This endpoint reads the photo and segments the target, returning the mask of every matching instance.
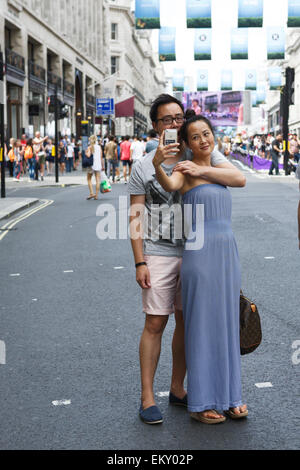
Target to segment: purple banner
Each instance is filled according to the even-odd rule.
[[[238,153],[232,153],[231,156],[240,161],[251,168],[255,170],[269,170],[271,166],[272,161],[264,159],[258,156],[253,155],[255,156],[246,155],[244,156]],[[283,164],[279,164],[279,169],[283,169]]]

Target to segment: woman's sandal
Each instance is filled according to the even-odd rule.
[[[96,195],[91,195],[85,199],[90,200],[94,198],[95,198]]]
[[[223,415],[221,418],[208,418],[202,415],[206,412],[208,412],[208,410],[207,411],[201,412],[191,412],[190,414],[192,418],[205,424],[215,424],[222,423],[226,421],[226,419]],[[218,413],[217,414],[216,410],[209,410],[211,412],[217,415]]]
[[[244,418],[248,416],[248,410],[244,411],[246,412],[241,412],[238,414],[233,411],[235,409],[233,408],[228,409],[230,410],[225,410],[224,413],[229,417],[232,419],[239,419]]]

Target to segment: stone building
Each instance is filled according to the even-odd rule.
[[[104,0],[0,0],[0,48],[4,55],[5,69],[4,91],[6,95],[5,122],[7,137],[19,137],[24,132],[31,135],[38,130],[43,134],[53,135],[54,127],[54,116],[48,112],[48,99],[57,90],[58,96],[65,105],[64,111],[68,111],[68,117],[60,121],[60,132],[81,135],[81,121],[86,119],[91,122],[91,131],[95,113],[95,98],[100,92],[101,82],[104,76],[109,73],[109,47],[103,34],[107,5]]]
[[[61,133],[81,135],[81,121],[90,122],[89,131],[105,131],[104,119],[96,117],[96,98],[101,98],[103,79],[117,72],[116,101],[134,95],[134,116],[115,119],[115,128],[117,134],[143,133],[150,125],[148,118],[150,103],[154,96],[164,90],[164,79],[162,69],[152,53],[149,32],[136,32],[134,26],[134,17],[131,11],[132,0],[0,0],[0,48],[4,55],[5,68],[4,91],[6,97],[5,110],[6,137],[20,137],[23,132],[31,136],[38,130],[43,134],[54,136],[54,114],[49,112],[50,97],[57,91],[59,98],[64,105],[63,110],[67,116],[59,121],[59,129]]]

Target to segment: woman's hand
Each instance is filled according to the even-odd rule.
[[[187,161],[180,162],[176,165],[173,171],[175,172],[177,171],[183,173],[183,174],[187,174],[193,177],[204,177],[205,171],[208,167],[204,166],[200,166],[191,161],[185,160]]]
[[[157,150],[153,159],[153,164],[155,168],[159,166],[168,158],[176,157],[177,153],[180,151],[179,147],[181,147],[179,143],[172,144],[165,146],[164,145],[164,137],[165,133],[164,130],[162,134],[160,137],[159,141],[159,145],[157,148]]]
[[[145,265],[143,265],[136,268],[136,280],[142,289],[147,289],[151,288],[150,275],[150,273],[148,267]]]

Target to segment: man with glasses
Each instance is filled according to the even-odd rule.
[[[170,193],[165,192],[156,179],[153,159],[162,156],[166,158],[162,166],[169,176],[175,168],[196,177],[203,177],[211,182],[229,186],[245,186],[245,179],[243,174],[230,163],[222,154],[215,150],[212,155],[212,164],[215,168],[200,168],[191,161],[192,155],[180,140],[179,132],[184,120],[184,108],[181,102],[172,96],[163,93],[154,101],[151,108],[150,115],[154,130],[161,136],[166,129],[177,129],[179,144],[170,146],[160,145],[142,159],[137,161],[132,171],[129,186],[131,201],[130,226],[132,247],[136,266],[136,280],[142,289],[143,309],[146,316],[144,329],[140,343],[140,359],[142,392],[141,396],[140,417],[146,424],[158,424],[163,422],[162,414],[156,405],[153,389],[154,378],[160,355],[162,335],[171,314],[175,313],[175,327],[172,345],[173,366],[169,402],[174,405],[187,406],[187,396],[184,385],[186,371],[184,341],[184,329],[181,299],[180,271],[183,249],[183,239],[175,236],[174,223],[171,218],[167,229],[162,213],[162,207],[180,205],[181,197],[178,192]],[[148,231],[144,234],[140,220],[146,210]]]

